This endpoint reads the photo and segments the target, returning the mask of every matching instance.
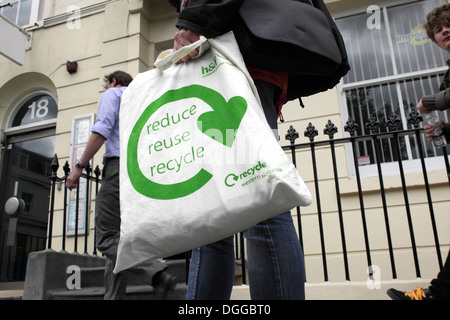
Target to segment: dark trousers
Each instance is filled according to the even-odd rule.
[[[450,300],[450,250],[449,252],[446,261],[442,270],[438,274],[437,278],[432,280],[429,289],[433,297],[433,298],[441,300],[442,299],[446,300]]]
[[[151,285],[153,276],[157,273],[166,269],[167,265],[160,261],[155,261],[145,262],[135,267],[121,272],[117,274],[112,273],[116,262],[118,246],[120,235],[120,218],[119,177],[120,173],[119,164],[119,158],[112,158],[105,161],[103,170],[102,185],[96,199],[96,243],[98,250],[104,254],[106,258],[105,281],[105,300],[116,300],[124,298],[128,281],[133,277],[137,277],[144,283]]]

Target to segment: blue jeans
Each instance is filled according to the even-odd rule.
[[[305,299],[304,288],[305,276],[303,255],[290,212],[286,212],[271,219],[262,222],[244,232],[244,236],[247,240],[247,250],[249,281],[251,298],[255,300],[301,300]],[[188,285],[186,300],[229,300],[233,286],[235,273],[235,262],[233,236],[221,241],[198,248],[192,251]],[[277,130],[277,117],[273,102],[277,93],[277,87],[264,81],[256,80],[255,84],[258,90],[267,121],[273,130]]]
[[[295,230],[290,212],[287,212],[276,217],[262,222],[243,233],[247,243],[248,272],[251,298],[255,300],[301,300],[305,299],[304,288],[305,276],[302,250]],[[233,237],[228,238],[193,250],[190,265],[188,287],[186,300],[229,300],[233,286],[235,273],[235,262]]]

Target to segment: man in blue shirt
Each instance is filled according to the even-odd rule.
[[[106,256],[105,281],[105,300],[124,299],[127,283],[127,275],[132,272],[142,278],[143,282],[152,285],[155,290],[155,298],[160,299],[166,297],[168,290],[173,289],[176,283],[175,278],[164,271],[168,266],[160,261],[153,261],[145,263],[131,269],[115,274],[113,272],[116,260],[120,232],[119,165],[120,148],[119,139],[119,113],[122,94],[133,79],[130,75],[122,71],[117,71],[105,77],[106,89],[101,98],[96,122],[92,128],[92,132],[85,149],[72,172],[66,179],[66,187],[71,190],[78,186],[78,182],[86,165],[104,144],[106,149],[103,158],[103,166],[102,186],[96,198],[96,247]]]

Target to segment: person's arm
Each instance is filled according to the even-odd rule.
[[[106,139],[100,134],[93,132],[90,137],[87,144],[85,149],[82,155],[78,161],[79,163],[84,165],[87,164],[103,145]],[[66,187],[71,190],[77,187],[80,176],[82,175],[83,169],[74,166],[72,173],[66,178]]]
[[[116,84],[115,79],[112,84],[115,87],[111,87],[104,92],[100,100],[97,118],[96,122],[92,128],[92,132],[85,149],[81,157],[78,162],[83,165],[87,164],[109,138],[116,122],[119,116],[120,100],[120,96],[115,88],[119,88],[122,86]],[[79,178],[84,170],[80,168],[74,167],[72,173],[66,178],[66,187],[71,190],[77,187]]]
[[[443,111],[449,108],[450,108],[450,88],[443,90],[436,94],[427,96],[424,96],[419,103],[417,107],[421,113],[424,113],[429,111],[436,110]]]
[[[208,38],[212,38],[223,34],[231,30],[233,24],[243,0],[190,0],[187,8],[180,13],[178,21],[176,25],[179,30],[175,35],[173,50],[174,52],[199,40],[200,36],[202,35]],[[179,60],[178,63],[186,62],[198,55],[199,51],[198,49]]]

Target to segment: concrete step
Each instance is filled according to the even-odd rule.
[[[101,257],[68,253],[63,251],[57,252],[50,249],[30,254],[28,261],[27,272],[22,295],[23,300],[75,299],[102,299],[104,294],[104,279],[105,259]],[[184,298],[186,286],[186,263],[185,259],[180,259],[176,260],[167,260],[167,272],[175,276],[179,283],[178,288],[171,296],[171,298]],[[130,276],[128,284],[130,292],[129,298],[134,299],[152,299],[153,295],[153,288],[149,285],[143,284],[141,279],[133,276]],[[78,275],[81,289],[67,288],[71,286],[68,281],[78,281]]]
[[[104,285],[104,267],[85,267],[80,269],[81,289],[75,289],[59,288],[48,291],[48,300],[102,300],[105,292]],[[174,291],[170,292],[168,296],[168,300],[180,300],[184,299],[186,293],[187,287],[185,283],[186,275],[186,271],[185,260],[166,260],[165,262],[168,266],[166,271],[176,277],[178,282]],[[128,284],[126,294],[126,300],[154,300],[154,290],[152,286],[143,283],[138,277],[131,275],[128,280]]]
[[[84,267],[80,268],[81,274],[80,276],[81,280],[81,288],[94,287],[99,287],[104,286],[104,276],[105,268],[103,267],[89,267],[83,268]]]
[[[88,287],[77,290],[57,289],[49,291],[49,300],[103,300],[104,292],[104,286],[99,287]],[[129,285],[127,287],[125,300],[153,300],[157,299],[154,295],[153,287],[146,285]],[[178,283],[173,291],[169,292],[167,300],[184,300],[187,288],[187,286],[183,283]]]
[[[81,277],[81,288],[94,287],[100,287],[104,286],[104,277],[105,267],[80,267]],[[168,266],[166,271],[176,277],[177,282],[186,282],[186,269],[185,260],[166,260],[165,262]],[[134,276],[130,276],[129,281],[129,285],[139,285],[143,282],[139,278]]]

